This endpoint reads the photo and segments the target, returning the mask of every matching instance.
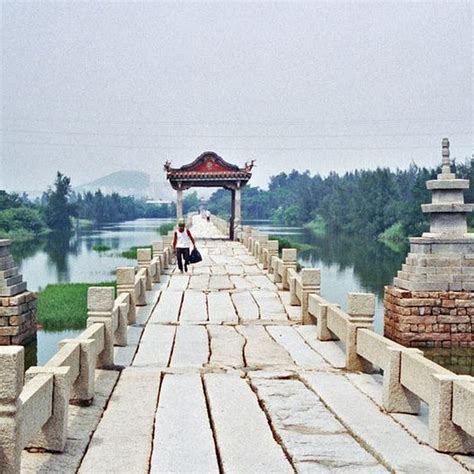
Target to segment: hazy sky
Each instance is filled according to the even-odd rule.
[[[163,179],[163,162],[169,158],[175,166],[185,164],[206,150],[215,151],[228,161],[241,164],[250,159],[258,160],[251,183],[266,186],[270,175],[295,168],[323,173],[380,166],[405,167],[411,162],[434,167],[440,160],[440,143],[444,135],[450,137],[452,156],[463,159],[473,152],[473,9],[470,1],[407,2],[403,1],[251,2],[48,2],[39,0],[34,2],[2,2],[2,99],[0,189],[41,190],[53,181],[57,169],[71,176],[75,186],[117,170],[143,170]]]

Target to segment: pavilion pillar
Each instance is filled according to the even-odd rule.
[[[234,230],[239,230],[241,226],[241,190],[240,186],[236,188],[235,192],[234,213]]]
[[[234,233],[235,213],[235,205],[236,191],[235,189],[231,189],[231,213],[229,229],[229,236],[230,240],[234,240]]]
[[[178,189],[177,192],[177,201],[176,206],[177,220],[182,219],[183,217],[183,191],[182,189]]]

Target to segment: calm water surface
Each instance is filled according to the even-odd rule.
[[[14,245],[12,251],[31,290],[38,291],[49,283],[68,282],[84,282],[91,283],[113,280],[116,266],[129,266],[131,261],[120,256],[120,252],[134,246],[148,245],[157,240],[159,224],[171,221],[162,219],[140,219],[135,221],[107,225],[81,232],[69,239],[52,238],[35,244]],[[311,247],[298,253],[299,262],[306,267],[321,268],[321,293],[324,298],[347,309],[347,292],[373,292],[376,297],[375,331],[383,334],[383,294],[385,285],[390,284],[404,261],[408,248],[396,253],[380,242],[347,237],[343,238],[331,236],[318,239],[305,229],[298,227],[277,226],[265,221],[247,221],[246,223],[272,235],[283,237]],[[458,349],[433,349],[425,354],[429,357],[457,372],[474,374],[472,350]],[[45,332],[39,331],[37,347],[31,346],[27,357],[33,363],[44,364],[57,350],[57,343],[64,338],[75,337],[80,331]],[[106,244],[113,250],[100,254],[91,248],[97,244]]]
[[[87,230],[82,230],[68,238],[53,236],[38,242],[17,243],[12,246],[12,253],[25,279],[28,283],[28,290],[39,291],[51,283],[60,283],[77,282],[96,283],[115,279],[114,272],[117,266],[130,266],[132,261],[121,256],[121,252],[133,246],[149,245],[159,238],[158,228],[161,224],[172,221],[168,219],[140,219],[132,221],[114,224],[109,224]],[[71,330],[56,332],[48,332],[41,330],[38,334],[37,343],[28,347],[26,357],[30,365],[35,362],[41,365],[48,361],[57,350],[58,343],[61,339],[74,337],[82,331]],[[95,244],[103,244],[109,246],[112,250],[102,253],[92,250]]]

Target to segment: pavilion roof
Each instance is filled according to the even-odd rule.
[[[195,159],[192,163],[173,169],[168,161],[165,165],[165,170],[167,173],[167,177],[174,189],[196,186],[226,186],[233,184],[244,185],[250,178],[252,174],[253,161],[249,164],[245,164],[244,169],[229,163],[213,152],[205,152]]]

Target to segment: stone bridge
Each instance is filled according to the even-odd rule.
[[[170,236],[138,253],[137,268],[117,268],[117,298],[111,288],[90,288],[88,328],[76,339],[63,341],[59,352],[43,367],[29,368],[23,381],[23,349],[18,346],[3,347],[0,352],[0,460],[3,473],[59,472],[63,473],[230,472],[362,472],[457,473],[474,469],[474,387],[472,377],[457,376],[424,358],[419,350],[405,348],[373,332],[374,296],[369,294],[348,294],[348,312],[321,298],[319,269],[296,270],[296,249],[279,250],[277,242],[250,228],[244,228],[237,242],[226,240],[227,223],[213,216],[211,224],[194,215],[191,225],[204,259],[187,274],[178,273],[171,263]]]

